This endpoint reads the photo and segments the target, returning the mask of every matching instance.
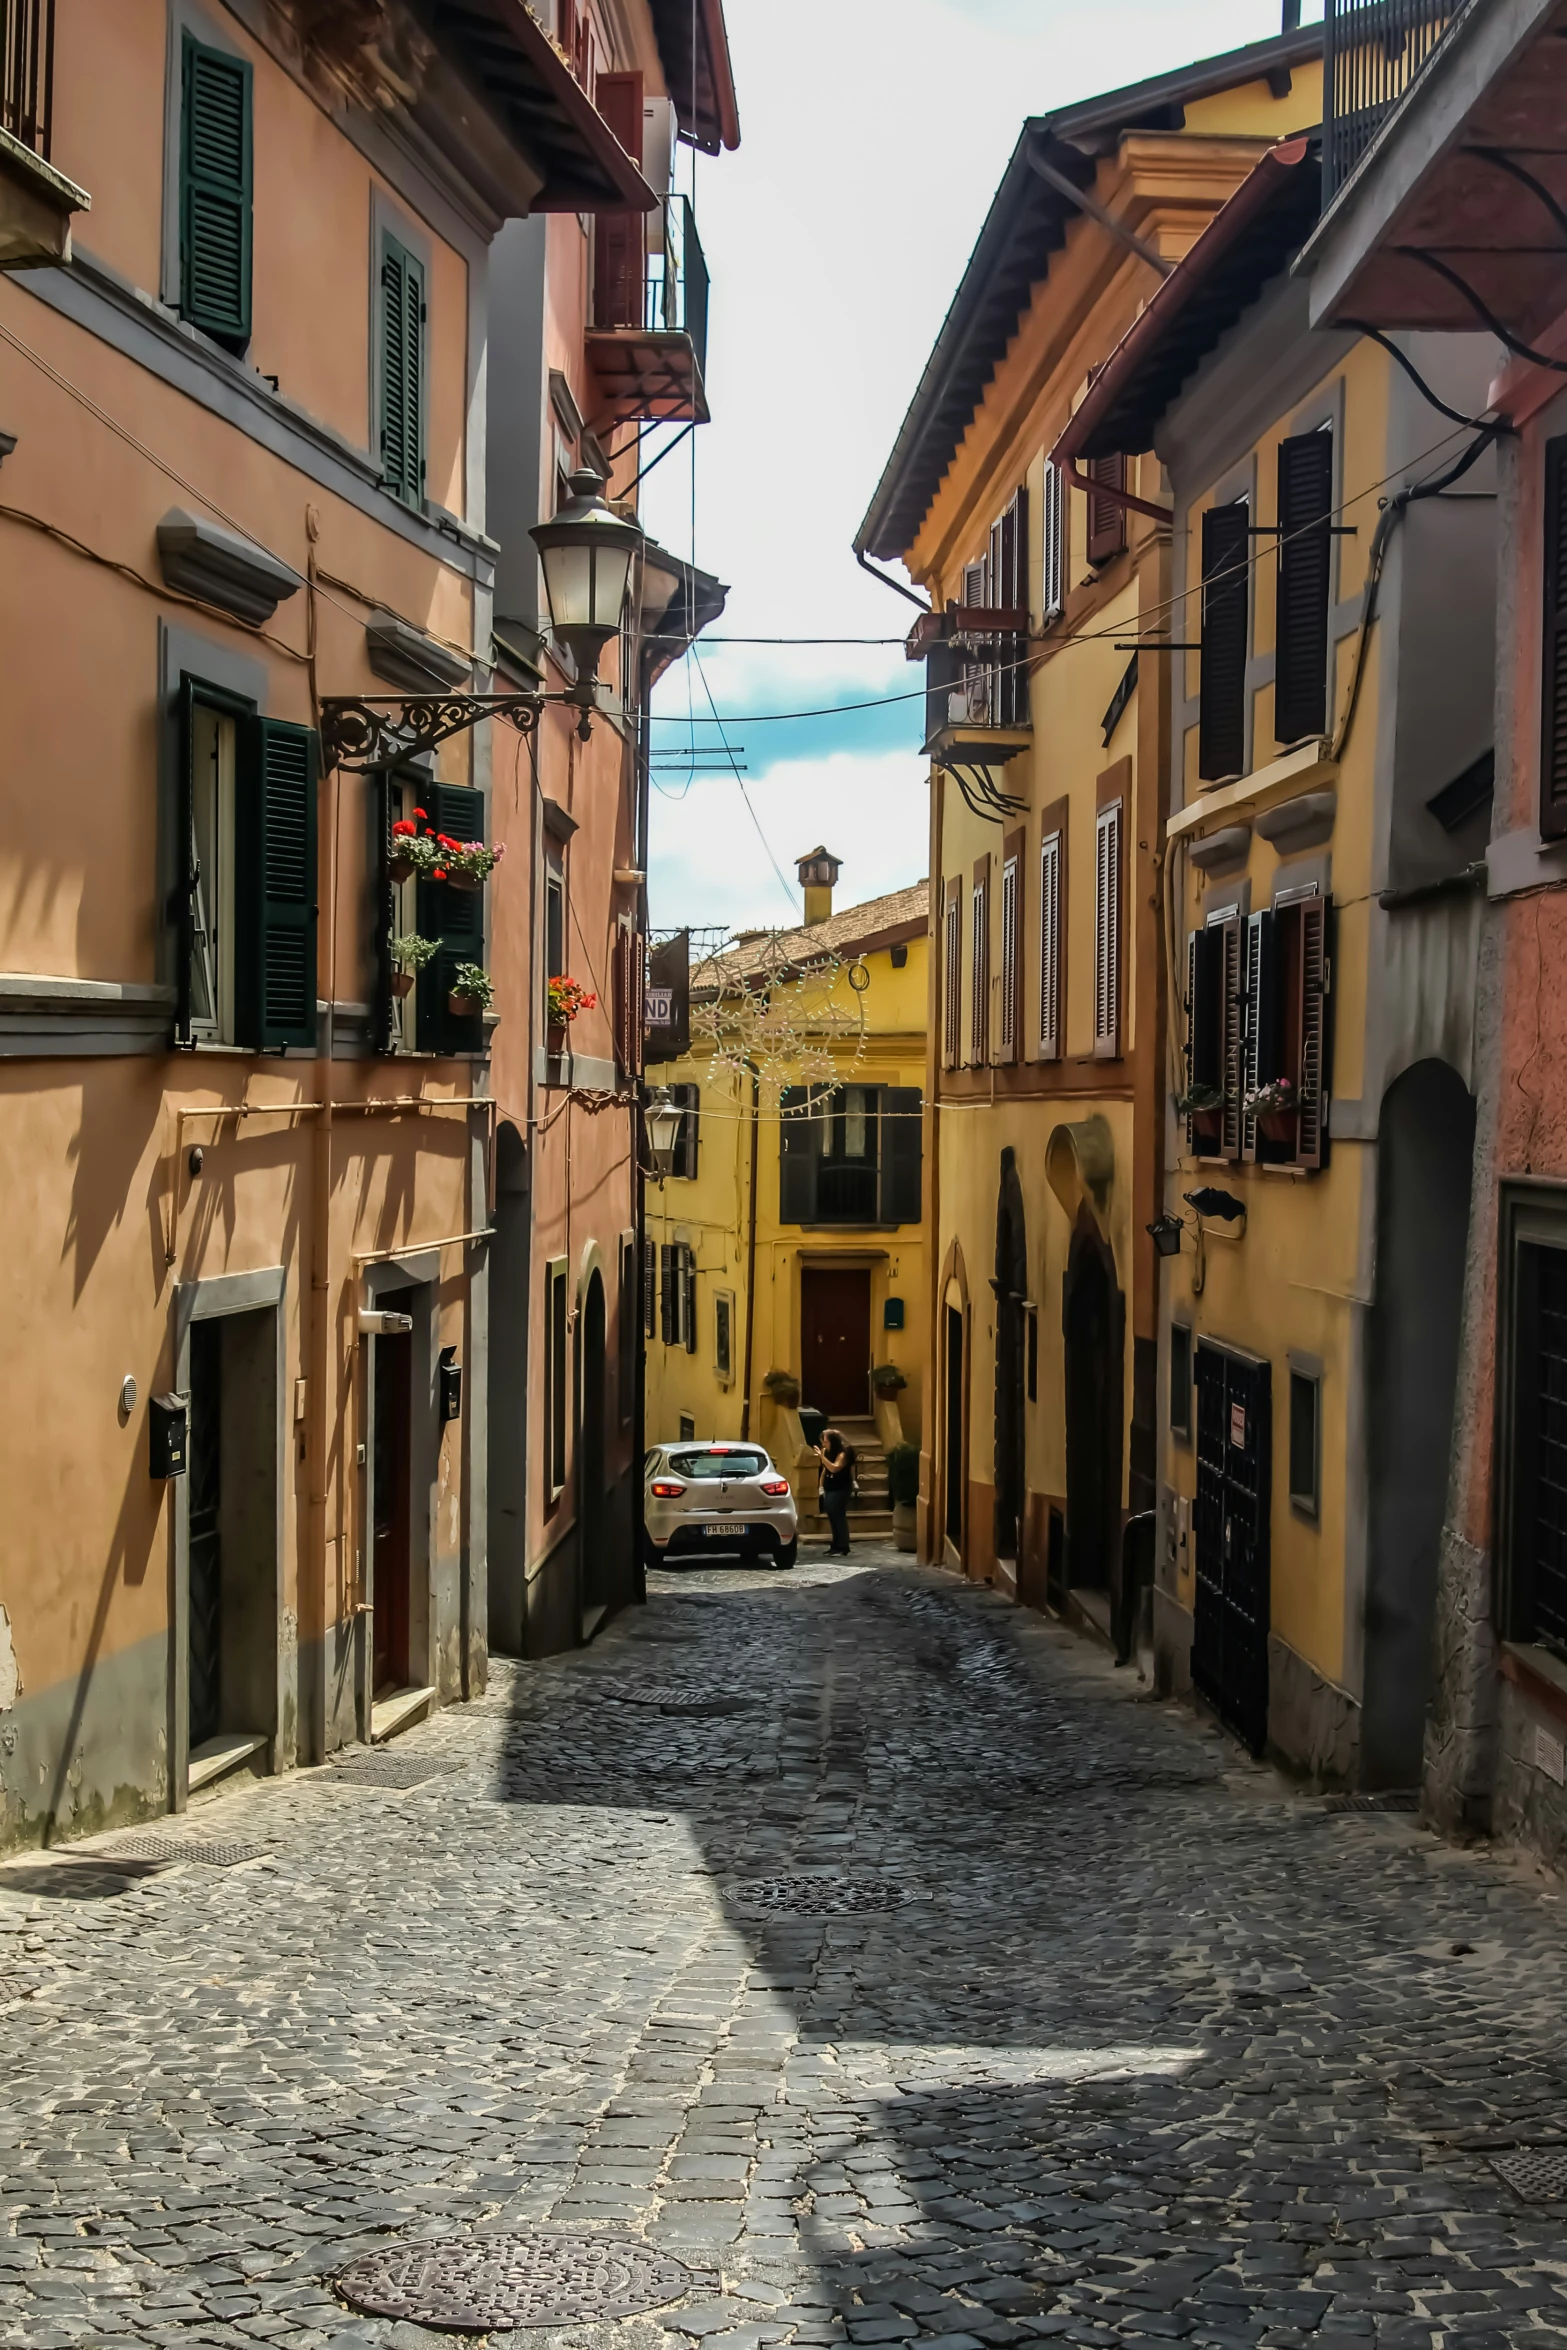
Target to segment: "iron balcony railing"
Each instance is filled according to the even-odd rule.
[[[1353,173],[1382,125],[1431,61],[1457,22],[1478,0],[1325,0],[1324,101],[1325,122],[1323,203],[1325,207]]]
[[[47,161],[50,153],[54,34],[54,0],[0,0],[0,39],[3,43],[3,71],[0,75],[0,128]]]
[[[609,215],[601,218],[595,281],[594,324],[599,329],[638,328],[647,333],[684,333],[691,339],[699,370],[705,373],[709,299],[709,276],[690,200],[683,195],[671,194],[649,215]]]

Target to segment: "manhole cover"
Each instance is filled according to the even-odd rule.
[[[885,1912],[899,1906],[905,1898],[902,1887],[887,1880],[791,1876],[740,1883],[732,1888],[733,1898],[741,1908],[767,1913],[785,1913],[827,1917]]]
[[[666,1715],[694,1717],[734,1715],[756,1709],[761,1701],[741,1694],[719,1690],[699,1682],[661,1681],[624,1688],[608,1687],[602,1693],[614,1702],[656,1710]]]
[[[1370,1813],[1418,1813],[1421,1798],[1418,1790],[1394,1790],[1379,1792],[1352,1792],[1329,1797],[1323,1806],[1328,1814]]]
[[[267,1856],[267,1848],[261,1845],[232,1841],[186,1841],[154,1833],[130,1837],[114,1847],[113,1858],[155,1862],[190,1861],[214,1867],[228,1868]]]
[[[406,1790],[439,1776],[455,1773],[463,1767],[460,1762],[413,1754],[399,1754],[369,1749],[333,1769],[333,1781],[338,1784]]]
[[[411,2320],[435,2329],[481,2332],[630,2316],[660,2308],[694,2290],[717,2291],[719,2277],[633,2241],[542,2233],[481,2237],[387,2247],[353,2262],[338,2279],[338,2291],[354,2306],[372,2315]]]
[[[1520,2201],[1541,2204],[1567,2202],[1567,2146],[1524,2148],[1494,2153],[1488,2157],[1493,2167]]]

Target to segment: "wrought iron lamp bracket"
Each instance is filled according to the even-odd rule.
[[[436,746],[490,718],[501,718],[525,735],[533,730],[546,697],[542,693],[524,694],[453,693],[424,696],[325,696],[320,703],[322,758],[327,769],[341,765],[362,771],[390,767],[433,750]]]

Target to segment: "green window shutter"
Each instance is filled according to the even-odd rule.
[[[251,66],[244,60],[198,43],[187,33],[183,39],[180,186],[180,305],[182,317],[226,345],[243,351],[251,332],[253,150]]]
[[[239,722],[237,788],[236,976],[238,1041],[256,1050],[314,1046],[316,1038],[317,827],[318,741],[313,729],[253,716]]]
[[[418,986],[417,1042],[419,1050],[432,1053],[477,1052],[483,1049],[483,1028],[480,1016],[454,1017],[447,1001],[459,963],[484,961],[483,893],[421,878],[417,886],[418,934],[437,941],[438,953],[420,975]],[[485,837],[484,794],[469,787],[430,783],[423,787],[423,802],[431,829],[463,842]]]
[[[380,457],[385,484],[401,501],[416,507],[423,504],[425,480],[424,421],[425,395],[424,373],[426,306],[425,271],[420,261],[388,234],[383,237],[380,276]]]
[[[176,995],[174,1034],[178,1043],[190,1042],[192,1017],[192,965],[194,950],[194,897],[196,889],[192,763],[194,690],[191,678],[182,675],[179,688],[179,742],[176,805],[176,838],[174,872],[166,913],[174,941],[174,975]]]

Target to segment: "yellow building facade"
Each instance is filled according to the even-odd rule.
[[[1138,648],[1170,630],[1171,536],[1158,463],[1117,452],[1078,476],[1050,456],[1097,368],[1270,144],[1320,111],[1320,27],[1312,27],[1026,123],[857,541],[861,556],[902,560],[933,607],[911,634],[910,653],[927,661],[933,954],[930,1030],[932,1291],[925,1335],[926,1441],[921,1502],[923,1555],[1107,1627],[1126,1517],[1153,1512],[1157,1486],[1158,1275],[1149,1226],[1161,1205],[1165,994],[1160,877],[1170,738],[1169,663]]]
[[[644,1302],[648,1442],[688,1437],[758,1438],[794,1485],[808,1533],[815,1507],[815,1469],[804,1440],[813,1412],[845,1429],[861,1454],[866,1530],[880,1530],[881,1455],[895,1443],[920,1440],[928,1295],[924,1168],[928,891],[923,884],[835,913],[831,910],[836,861],[822,853],[801,862],[809,921],[796,931],[745,938],[692,973],[691,1051],[647,1070],[649,1085],[670,1087],[683,1112],[672,1175],[647,1190]]]

